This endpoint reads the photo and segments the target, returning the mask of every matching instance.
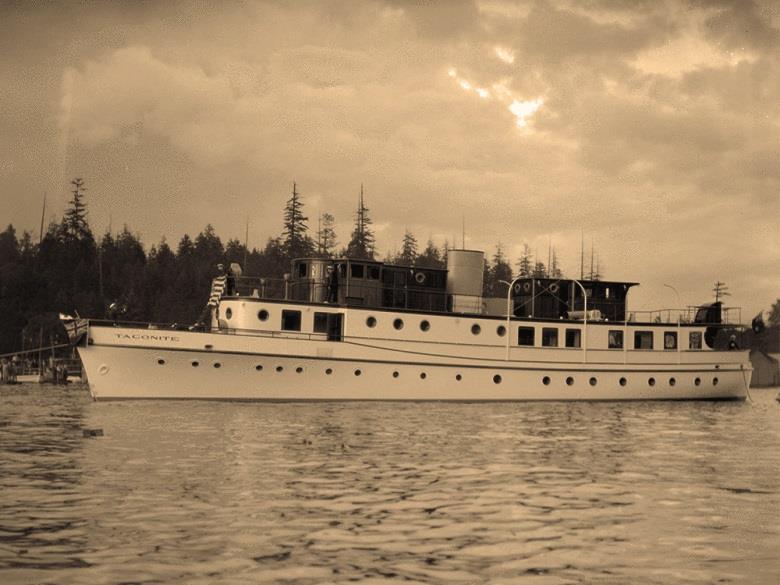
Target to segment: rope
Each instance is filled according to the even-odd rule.
[[[750,393],[749,388],[745,375],[745,371],[744,366],[741,366],[741,371],[743,379],[743,382],[745,386],[746,393],[748,400],[751,404],[755,404]]]

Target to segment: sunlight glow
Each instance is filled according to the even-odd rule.
[[[536,99],[528,101],[520,101],[515,99],[509,107],[510,112],[515,115],[517,126],[522,128],[527,126],[527,118],[535,113],[543,105],[544,101],[541,97]]]
[[[496,46],[494,50],[495,50],[496,56],[502,61],[508,64],[514,63],[515,57],[514,52],[510,49],[504,47]]]

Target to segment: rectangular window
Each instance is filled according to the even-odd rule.
[[[697,350],[702,348],[702,336],[701,332],[690,332],[689,337],[689,349]]]
[[[368,279],[375,280],[379,280],[380,278],[380,267],[378,266],[369,266],[368,269]]]
[[[360,264],[351,264],[351,277],[357,279],[362,279],[364,276],[364,265]]]
[[[677,332],[664,332],[664,350],[677,350]]]
[[[298,266],[298,277],[301,278],[305,278],[307,275],[307,264],[305,263],[300,263]]]
[[[610,330],[608,333],[608,349],[623,349],[624,345],[623,332],[622,330]]]
[[[542,347],[558,347],[558,328],[542,328]]]
[[[314,333],[328,333],[328,313],[314,312]]]
[[[566,329],[565,337],[566,347],[573,348],[577,348],[581,347],[581,329]]]
[[[289,331],[301,331],[301,311],[282,310],[282,325],[281,329]]]
[[[525,346],[534,346],[534,339],[535,329],[532,327],[518,327],[518,345]]]
[[[653,350],[653,331],[636,331],[634,341],[634,349],[647,350]]]

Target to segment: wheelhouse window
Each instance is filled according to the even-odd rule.
[[[558,347],[558,328],[542,328],[542,347]]]
[[[677,332],[664,332],[664,350],[676,350],[678,345]]]
[[[368,269],[368,279],[373,280],[379,280],[380,278],[380,267],[378,266],[369,266]]]
[[[623,349],[624,345],[623,331],[619,330],[610,330],[608,333],[608,349]]]
[[[301,331],[301,311],[282,310],[282,324],[281,329],[288,331]]]
[[[518,327],[518,345],[525,346],[534,346],[535,330],[533,327],[524,327],[520,326],[522,327]]]
[[[364,269],[366,267],[362,264],[351,264],[351,277],[355,279],[360,279],[364,278]]]
[[[316,312],[314,314],[314,333],[328,333],[328,313]]]
[[[581,348],[581,329],[566,329],[565,336],[565,343],[566,347],[571,348]]]
[[[702,336],[701,332],[689,332],[689,349],[698,350],[702,348]]]
[[[304,262],[303,262],[298,265],[298,277],[301,278],[305,278],[307,275],[307,267],[308,265]]]
[[[634,349],[645,350],[653,350],[653,331],[636,331],[634,337]]]

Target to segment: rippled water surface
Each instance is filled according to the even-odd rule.
[[[779,390],[753,391],[753,403],[674,402],[666,403],[346,403],[92,402],[84,388],[25,385],[0,388],[0,584],[232,583],[512,583],[535,584],[594,583],[780,583],[780,404],[774,400]],[[103,429],[103,437],[84,437],[84,429]]]

